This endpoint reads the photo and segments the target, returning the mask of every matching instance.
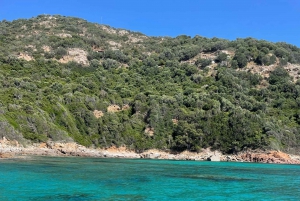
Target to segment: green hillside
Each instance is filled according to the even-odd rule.
[[[151,148],[198,151],[202,148],[210,147],[226,153],[234,153],[247,149],[274,149],[294,153],[300,150],[300,54],[299,47],[284,43],[274,43],[248,38],[231,41],[217,38],[193,37],[182,35],[175,38],[167,37],[151,37],[135,32],[92,23],[77,18],[41,15],[35,18],[0,22],[0,137],[4,136],[11,140],[15,139],[22,143],[53,141],[75,141],[83,145],[94,147],[126,146],[132,150],[141,151]]]

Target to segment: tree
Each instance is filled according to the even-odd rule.
[[[285,49],[281,47],[279,48],[278,48],[274,51],[276,52],[274,52],[277,57],[281,58],[285,57],[289,55],[289,52]]]
[[[269,78],[269,83],[273,85],[274,85],[287,82],[289,79],[290,81],[290,77],[288,73],[285,69],[281,67],[278,67],[274,69],[275,70],[271,72]]]
[[[236,60],[232,60],[231,62],[231,66],[234,70],[235,69],[239,67],[238,65],[238,62]]]
[[[236,60],[237,62],[238,67],[241,68],[245,67],[246,66],[248,61],[247,58],[244,53],[238,53],[234,56],[233,60]]]
[[[185,121],[179,121],[177,126],[173,134],[174,139],[175,143],[175,147],[173,148],[180,150],[185,150],[185,149],[193,151],[198,151],[200,150],[203,136],[202,130],[198,129],[196,129],[195,124],[191,124]]]
[[[60,47],[56,49],[54,53],[56,59],[59,59],[66,55],[67,55],[67,50],[65,48],[61,47]]]
[[[227,56],[229,56],[225,53],[222,52],[220,53],[219,54],[215,60],[216,62],[221,63],[222,61],[226,61],[227,60]]]
[[[212,61],[210,59],[206,59],[200,58],[202,59],[198,59],[195,63],[195,65],[197,65],[199,67],[204,68],[209,65],[210,65]]]

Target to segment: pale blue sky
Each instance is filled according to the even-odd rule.
[[[300,0],[0,0],[0,20],[5,19],[9,21],[20,18],[30,18],[42,14],[57,14],[82,18],[92,22],[103,23],[118,28],[123,28],[144,33],[153,36],[170,36],[174,37],[183,34],[193,36],[198,35],[208,37],[218,37],[233,40],[237,38],[251,37],[276,42],[282,41],[296,45],[300,48]]]

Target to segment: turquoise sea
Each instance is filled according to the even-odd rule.
[[[34,157],[27,159],[16,159],[0,160],[0,200],[68,200],[72,201],[91,200],[135,200],[139,201],[148,200],[242,200],[278,200],[282,201],[293,200],[300,200],[300,165],[292,165],[261,164],[249,163],[215,162],[181,161],[126,159],[75,158],[45,157]]]

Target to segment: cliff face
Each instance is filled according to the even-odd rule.
[[[287,151],[291,153],[299,153],[300,131],[300,87],[298,79],[300,64],[300,49],[292,45],[284,43],[273,43],[249,38],[232,41],[215,38],[210,39],[198,36],[192,38],[183,34],[175,38],[165,37],[149,37],[144,34],[97,24],[90,23],[82,19],[57,16],[42,15],[35,18],[0,22],[0,110],[0,138],[5,137],[11,141],[15,140],[22,145],[51,142],[75,143],[96,148],[123,147],[139,152],[155,148],[163,150],[199,152],[204,149],[209,148],[230,154],[235,154],[245,150],[258,149]],[[243,160],[259,160],[260,156],[246,155]]]

